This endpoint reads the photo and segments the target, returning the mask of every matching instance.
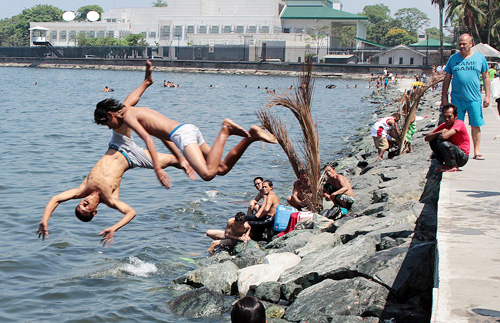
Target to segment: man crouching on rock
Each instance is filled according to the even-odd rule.
[[[452,104],[448,104],[443,107],[444,118],[445,122],[441,124],[432,132],[425,136],[425,141],[428,141],[433,152],[438,161],[442,164],[438,169],[438,171],[445,172],[450,172],[459,171],[459,167],[463,166],[468,162],[470,150],[470,141],[468,132],[464,122],[457,118],[458,115],[456,106]]]
[[[214,240],[206,252],[212,253],[217,246],[227,246],[231,248],[235,246],[238,242],[243,241],[249,241],[251,228],[249,224],[245,221],[245,214],[242,212],[238,212],[234,218],[230,218],[227,222],[226,230],[207,230],[206,235]]]
[[[332,166],[328,166],[325,168],[325,172],[327,179],[323,191],[323,195],[325,199],[331,201],[336,205],[338,205],[349,210],[352,206],[355,201],[352,187],[349,181],[344,175],[338,174]]]

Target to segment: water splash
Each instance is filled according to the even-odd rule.
[[[132,275],[142,277],[147,277],[151,274],[156,273],[158,269],[155,264],[146,262],[141,260],[136,257],[129,257],[129,263],[123,265],[116,269],[116,272],[125,272]]]

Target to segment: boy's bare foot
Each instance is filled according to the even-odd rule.
[[[224,118],[223,124],[222,126],[227,128],[229,132],[229,135],[237,135],[243,137],[250,137],[250,135],[244,128],[240,126],[230,119],[226,118],[225,120]]]
[[[145,82],[149,83],[148,84],[148,85],[152,85],[154,82],[152,75],[152,65],[151,61],[147,60],[145,66],[146,67]]]
[[[269,143],[275,144],[279,142],[278,141],[276,137],[270,133],[260,127],[256,125],[252,125],[249,131],[251,139],[252,138]]]

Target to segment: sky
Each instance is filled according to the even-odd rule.
[[[22,12],[23,9],[30,8],[38,4],[49,4],[57,7],[65,11],[68,10],[74,11],[83,6],[96,4],[100,6],[106,11],[111,8],[136,7],[151,7],[154,0],[64,0],[17,0],[13,2],[2,0],[0,3],[0,19],[9,18]],[[391,17],[398,9],[415,7],[427,14],[431,21],[430,27],[439,27],[438,7],[431,4],[431,0],[341,0],[344,11],[356,14],[362,12],[364,6],[377,4],[381,3],[388,6],[391,11]]]

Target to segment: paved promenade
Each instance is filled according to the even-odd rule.
[[[446,323],[473,322],[500,322],[500,138],[493,140],[500,132],[500,120],[494,100],[488,109],[483,109],[486,125],[482,127],[481,152],[486,159],[481,161],[472,159],[473,153],[471,141],[471,158],[461,172],[443,174],[438,207],[437,260],[438,267],[434,294],[432,322]]]

